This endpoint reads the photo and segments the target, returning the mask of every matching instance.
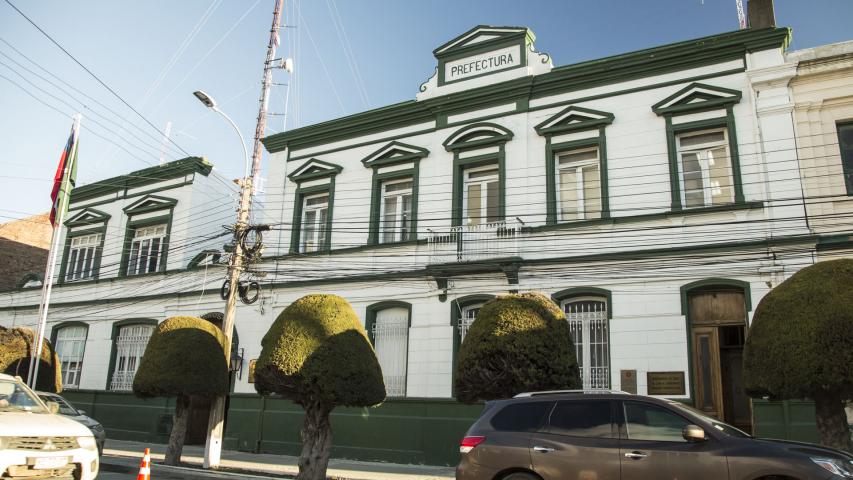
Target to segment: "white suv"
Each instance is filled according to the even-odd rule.
[[[58,406],[52,402],[46,405],[18,378],[0,373],[0,475],[4,480],[8,478],[37,479],[60,479],[94,480],[99,468],[97,444],[90,430],[80,423],[56,414]]]

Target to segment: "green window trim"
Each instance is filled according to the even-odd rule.
[[[50,334],[50,343],[55,349],[58,334],[61,329],[68,327],[81,326],[86,328],[87,334],[87,339],[88,335],[89,324],[84,322],[78,321],[65,321],[52,326]],[[84,357],[85,355],[85,348],[84,350]]]
[[[335,176],[331,176],[328,184],[306,187],[298,186],[295,193],[291,234],[290,250],[290,254],[302,254],[305,252],[300,252],[300,241],[302,222],[302,216],[304,200],[306,196],[322,193],[328,193],[328,206],[326,222],[326,243],[315,252],[308,252],[313,254],[322,253],[327,253],[332,250],[332,223],[334,207]]]
[[[612,292],[606,289],[595,287],[574,287],[562,290],[561,290],[552,294],[551,299],[559,306],[563,301],[582,296],[596,296],[605,298],[607,303],[607,313],[608,319],[612,319],[613,314],[612,307]]]
[[[379,311],[391,308],[403,308],[407,310],[408,314],[408,327],[411,328],[412,318],[412,305],[408,302],[393,300],[383,301],[372,304],[366,307],[365,328],[369,339],[372,345],[374,345],[373,325],[375,324],[377,314]],[[407,357],[408,355],[408,347],[407,349]]]
[[[722,278],[707,278],[686,284],[680,287],[681,313],[685,319],[687,355],[688,363],[688,372],[687,376],[689,387],[687,391],[689,396],[686,403],[692,406],[695,398],[695,380],[693,376],[694,368],[692,349],[693,349],[692,334],[692,321],[689,314],[689,294],[695,291],[699,291],[712,287],[724,287],[742,290],[744,297],[744,301],[746,309],[746,322],[745,327],[749,328],[749,312],[753,310],[752,306],[751,287],[749,282],[734,279]]]
[[[42,288],[40,287],[25,287],[26,284],[31,281],[35,281],[44,282],[43,275],[35,272],[29,272],[22,276],[22,277],[16,284],[16,289],[33,288]]]
[[[605,127],[601,125],[598,129],[598,135],[591,138],[559,143],[552,143],[552,138],[549,134],[546,139],[546,197],[546,225],[556,225],[560,223],[573,223],[600,220],[606,220],[610,218],[609,199],[609,187]],[[598,151],[601,195],[601,206],[600,219],[577,220],[573,221],[569,220],[565,221],[558,218],[557,210],[558,204],[556,178],[557,180],[556,156],[563,152],[587,147],[596,147]]]
[[[169,208],[168,212],[164,215],[137,220],[133,220],[130,216],[125,227],[125,233],[118,276],[130,278],[142,276],[146,274],[132,275],[127,275],[127,269],[129,262],[131,247],[136,229],[159,224],[166,224],[166,233],[161,248],[162,253],[160,263],[156,272],[148,272],[145,274],[164,273],[167,269],[167,265],[171,233],[174,214],[174,208]]]
[[[72,239],[76,237],[94,234],[101,234],[100,243],[96,250],[93,260],[92,272],[92,278],[83,280],[98,280],[99,276],[107,229],[107,220],[104,220],[103,226],[73,231],[69,229],[66,234],[63,247],[59,275],[56,283],[61,284],[66,283],[67,264],[69,256]],[[78,282],[68,282],[72,284]]]
[[[842,129],[850,129],[853,136],[853,121],[845,121],[836,123],[837,136],[839,147],[839,151],[841,158],[841,164],[846,191],[848,196],[853,196],[853,141],[849,144],[845,143],[842,133]]]
[[[492,164],[496,164],[498,168],[498,188],[499,208],[498,215],[499,219],[505,219],[506,198],[505,145],[515,134],[501,125],[485,122],[479,122],[464,127],[456,131],[447,138],[443,144],[447,151],[452,151],[454,155],[453,163],[452,188],[452,227],[461,226],[464,212],[463,200],[464,180],[464,171],[469,168],[473,168]],[[498,152],[488,153],[470,157],[460,158],[463,153],[493,146],[498,146]]]
[[[105,390],[109,392],[115,367],[117,353],[116,342],[120,331],[122,327],[134,325],[150,325],[156,327],[159,323],[157,319],[143,318],[133,318],[114,322],[112,326],[111,339],[111,351],[107,377],[105,386]]]
[[[212,261],[211,264],[218,264],[222,256],[222,252],[220,250],[212,249],[206,249],[196,255],[192,258],[188,264],[186,269],[190,270],[204,267],[199,265],[199,264],[205,260],[210,257]]]
[[[652,106],[652,111],[665,119],[670,182],[671,204],[671,211],[681,211],[684,207],[681,200],[681,183],[679,177],[679,154],[677,146],[677,136],[681,134],[704,129],[721,127],[726,129],[729,143],[734,191],[734,204],[741,204],[745,202],[733,108],[742,98],[741,91],[694,82],[681,89]],[[675,116],[713,111],[725,109],[726,113],[723,117],[694,121],[676,124],[672,121]]]
[[[379,173],[378,169],[374,169],[372,179],[370,213],[367,245],[382,245],[400,245],[417,241],[418,235],[417,230],[419,178],[419,162],[415,160],[413,168],[384,173]],[[402,180],[407,178],[411,178],[412,184],[412,220],[411,233],[412,239],[394,242],[380,242],[380,232],[379,232],[381,220],[380,216],[382,205],[382,185],[387,182],[397,180]]]
[[[287,176],[288,179],[299,184],[303,182],[329,177],[334,177],[343,170],[342,166],[337,165],[314,158],[311,158]]]

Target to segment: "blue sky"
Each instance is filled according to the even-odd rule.
[[[560,1],[458,0],[287,0],[281,56],[295,58],[296,74],[275,73],[276,83],[290,83],[288,129],[415,98],[418,86],[431,75],[435,66],[432,49],[477,24],[528,26],[535,32],[537,50],[549,53],[557,66],[737,29],[735,0],[564,0]],[[228,179],[243,175],[242,147],[227,122],[205,108],[190,94],[197,89],[208,91],[235,120],[250,143],[256,119],[261,75],[274,0],[147,0],[143,2],[94,0],[84,2],[12,0],[16,5],[161,130],[172,121],[172,140],[192,155],[206,156]],[[48,210],[52,175],[72,123],[69,116],[79,111],[84,115],[79,162],[78,185],[158,164],[162,142],[158,134],[62,53],[4,2],[0,2],[0,165],[0,222]],[[794,28],[793,50],[853,39],[853,0],[776,0],[777,24]],[[273,113],[284,113],[287,86],[275,86],[269,105]],[[282,131],[284,116],[271,116],[267,134]],[[171,145],[166,160],[185,156]]]

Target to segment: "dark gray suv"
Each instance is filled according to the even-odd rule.
[[[456,480],[621,480],[648,479],[719,480],[723,479],[766,480],[853,479],[853,454],[806,443],[758,439],[674,401],[610,391],[560,391],[521,394],[511,399],[488,402],[481,416],[469,430],[460,445],[461,461],[456,471]]]

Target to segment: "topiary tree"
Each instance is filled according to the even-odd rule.
[[[459,349],[454,378],[454,390],[457,399],[466,403],[511,397],[521,392],[570,388],[577,388],[581,385],[575,351],[565,313],[548,298],[539,293],[526,293],[500,296],[486,303],[479,311],[476,319],[470,327]]]
[[[29,372],[30,361],[38,347],[35,340],[36,335],[31,329],[23,327],[8,328],[0,326],[0,372],[27,379]],[[49,341],[45,337],[39,366],[36,390],[57,393],[62,391],[61,363],[59,358]]]
[[[284,310],[272,325],[262,340],[262,350],[255,366],[255,389],[262,394],[277,393],[302,406],[305,411],[304,426],[302,432],[303,447],[300,455],[298,480],[325,480],[331,445],[330,413],[337,406],[375,406],[385,399],[385,388],[380,365],[359,319],[347,301],[336,295],[315,294],[302,297]]]
[[[853,452],[844,404],[853,398],[853,258],[816,263],[801,270],[772,290],[764,297],[756,308],[744,348],[744,381],[747,392],[752,396],[779,399],[793,399],[810,398],[814,400],[817,427],[824,445]]]
[[[136,396],[144,398],[155,397],[176,397],[175,413],[165,458],[165,464],[176,465],[180,462],[192,397],[211,398],[227,394],[229,385],[228,372],[223,347],[225,338],[220,329],[210,322],[197,317],[177,316],[168,319],[158,325],[150,338],[133,381],[133,391]]]

